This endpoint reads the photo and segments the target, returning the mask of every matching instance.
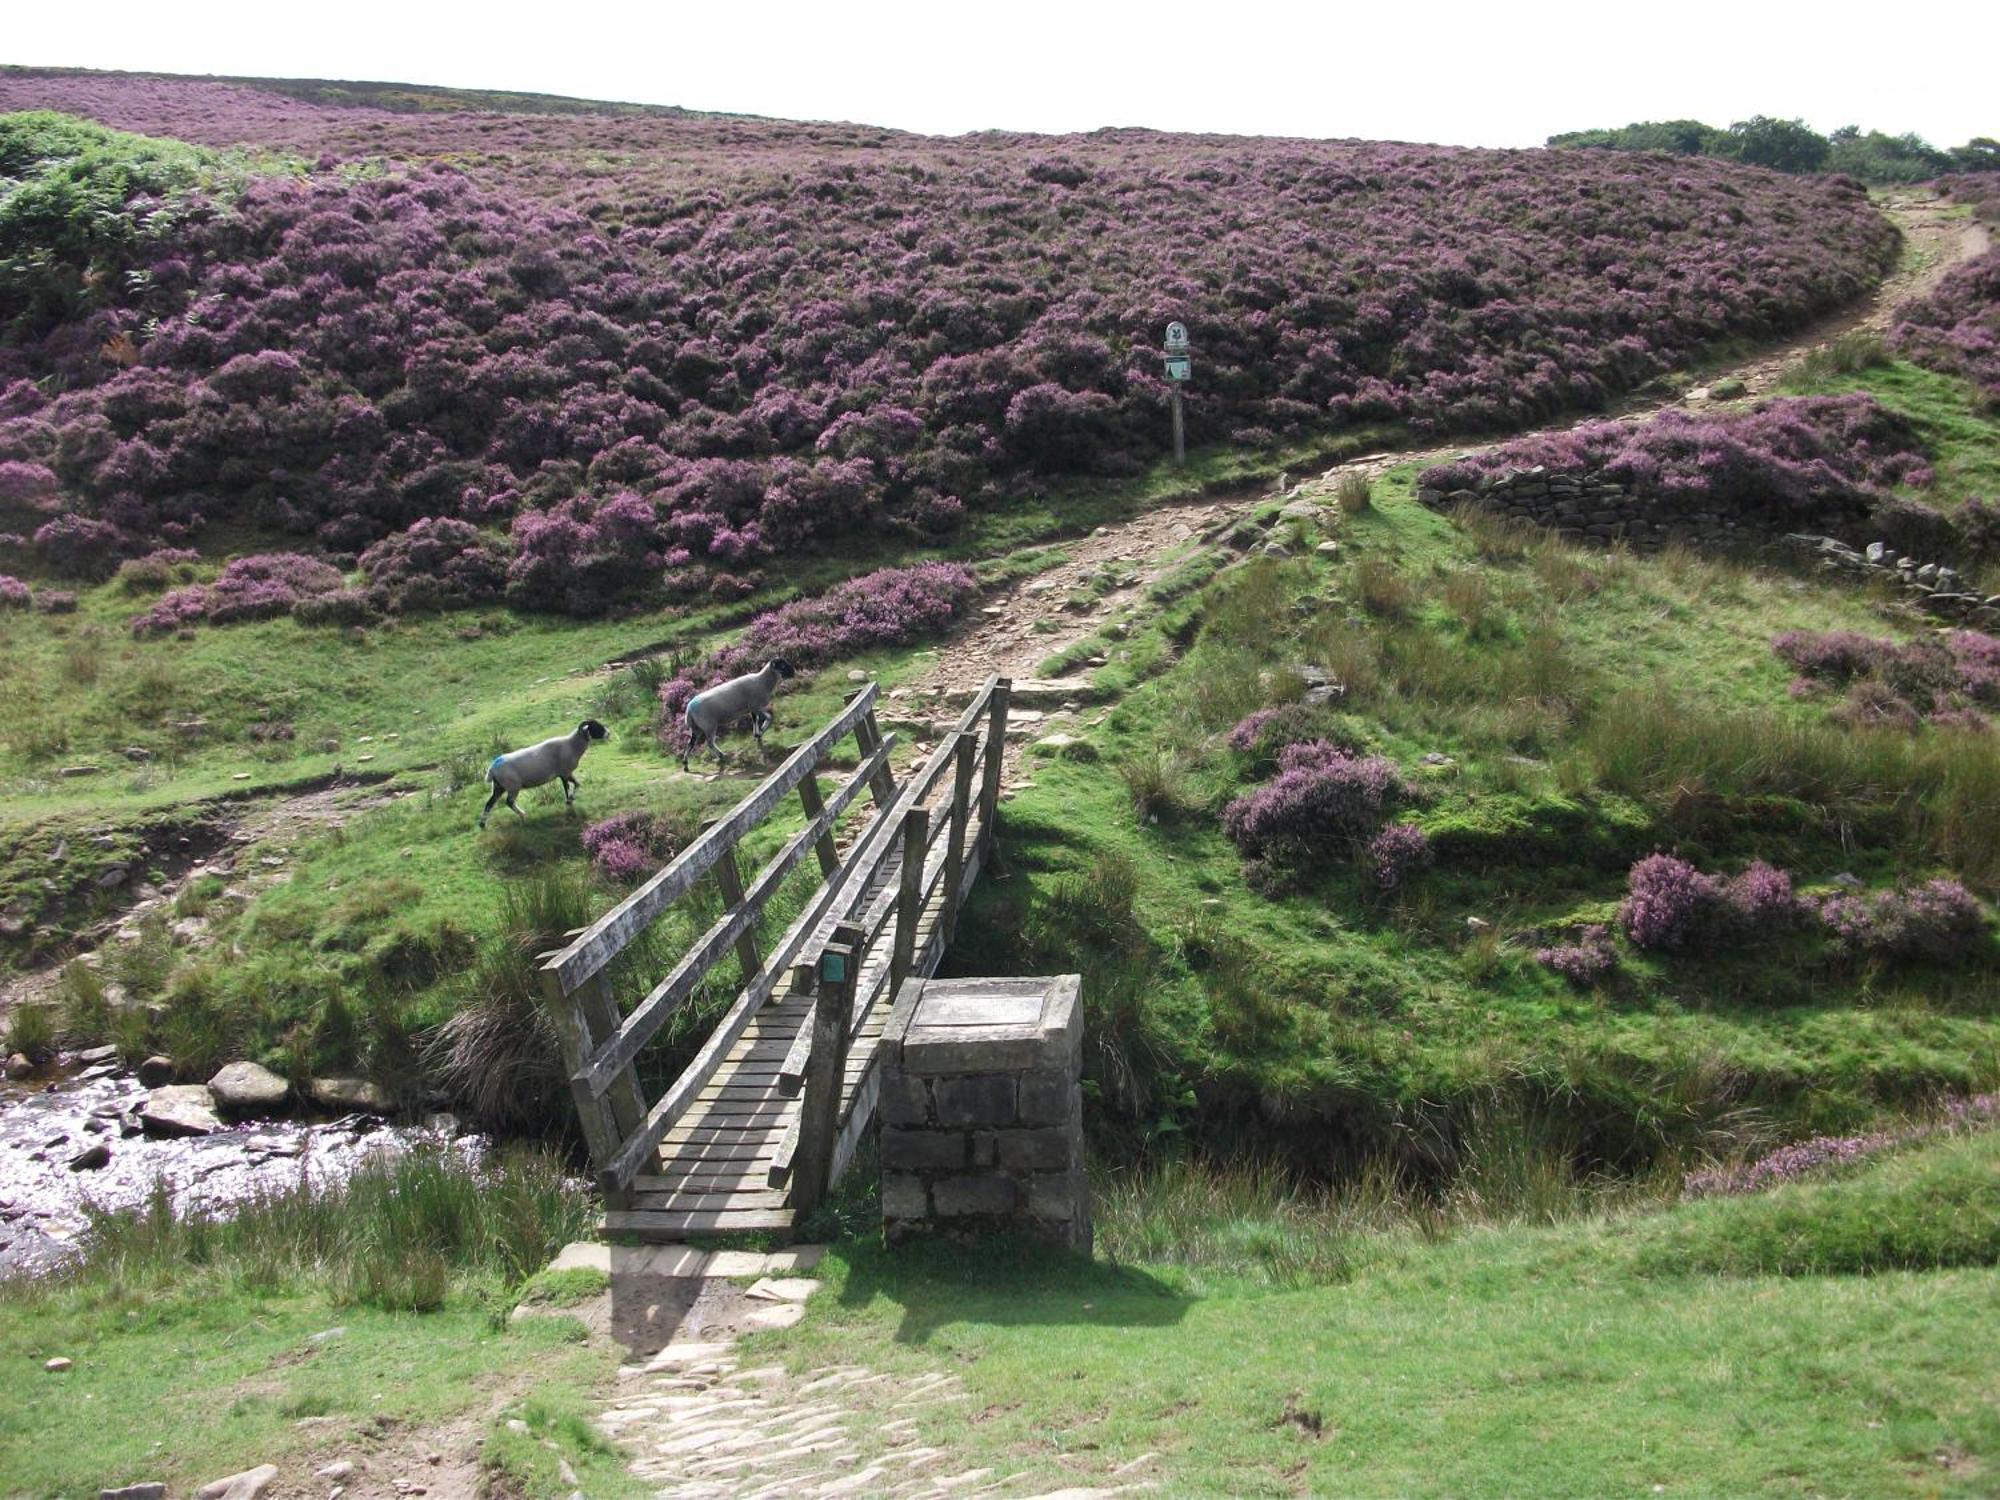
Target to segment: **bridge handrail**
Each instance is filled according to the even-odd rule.
[[[828,751],[872,713],[879,688],[871,682],[851,699],[841,714],[795,751],[751,795],[699,837],[674,860],[542,965],[543,973],[553,973],[566,993],[575,991],[684,894],[776,806],[779,801],[815,770]]]
[[[616,1033],[602,1042],[573,1080],[596,1096],[604,1094],[620,1070],[631,1064],[646,1043],[688,998],[720,956],[758,922],[769,899],[807,851],[827,832],[890,756],[897,739],[892,733],[843,781],[820,811],[759,871],[742,898],[726,909],[674,968],[624,1019]]]

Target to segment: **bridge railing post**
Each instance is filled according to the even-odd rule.
[[[979,842],[982,862],[990,855],[996,838],[997,811],[1004,758],[1006,725],[1011,684],[1009,678],[1000,678],[994,684],[989,700],[984,772],[980,798],[980,823]]]
[[[924,870],[928,846],[929,814],[926,808],[917,805],[907,810],[902,827],[902,857],[899,875],[900,883],[888,993],[894,996],[913,968],[917,944],[917,930],[924,907]]]
[[[616,1148],[644,1114],[644,1101],[636,1079],[628,1068],[615,1086],[600,1097],[576,1080],[600,1037],[616,1029],[617,1009],[606,992],[599,989],[603,977],[594,975],[582,992],[574,996],[566,993],[556,972],[544,968],[540,974],[545,1004],[556,1032],[586,1143],[595,1166],[601,1168],[614,1157]],[[626,1195],[624,1185],[601,1173],[600,1180],[608,1208],[622,1208]],[[609,1025],[603,1024],[602,1012],[609,1010]]]
[[[819,1205],[828,1185],[836,1143],[845,1076],[853,996],[861,960],[858,929],[844,923],[835,929],[835,940],[822,949],[818,963],[818,986],[811,1020],[812,1042],[802,1094],[797,1152],[792,1167],[792,1203],[801,1218]]]
[[[947,840],[943,890],[939,917],[941,942],[948,944],[955,932],[966,849],[972,785],[978,741],[976,732],[958,735],[954,750],[954,781],[950,813],[951,824]]]

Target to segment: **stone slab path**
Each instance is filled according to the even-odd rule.
[[[665,1500],[750,1500],[754,1497],[886,1496],[949,1500],[1001,1493],[1024,1500],[1092,1500],[1154,1487],[1144,1476],[1151,1454],[1114,1473],[1110,1487],[1048,1489],[1030,1475],[959,1462],[936,1437],[957,1404],[970,1399],[958,1376],[945,1372],[896,1377],[846,1363],[791,1372],[781,1363],[753,1361],[738,1350],[742,1334],[791,1326],[807,1316],[822,1247],[802,1246],[770,1254],[663,1246],[624,1247],[582,1242],[565,1248],[550,1269],[595,1268],[610,1276],[610,1290],[586,1306],[518,1310],[517,1318],[545,1312],[582,1318],[594,1338],[611,1338],[628,1353],[613,1392],[593,1420],[598,1431],[623,1451],[630,1471]]]

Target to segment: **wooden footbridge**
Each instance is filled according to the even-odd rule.
[[[879,1086],[875,1045],[903,979],[934,974],[966,896],[992,848],[1011,683],[990,678],[923,764],[898,783],[889,764],[895,741],[878,728],[872,682],[743,800],[623,902],[540,964],[541,981],[607,1210],[605,1228],[656,1240],[740,1230],[789,1231],[843,1172],[873,1117]],[[719,894],[722,912],[635,1004],[621,1007],[610,976],[615,959],[708,879]],[[742,986],[691,1062],[652,1097],[646,1085],[648,1052],[733,949]],[[745,883],[738,846],[796,792],[806,821]],[[766,908],[810,850],[822,879],[775,943],[760,939]],[[856,761],[828,794],[819,776],[850,738]],[[851,837],[842,853],[842,818],[852,810]]]

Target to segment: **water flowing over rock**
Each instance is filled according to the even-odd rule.
[[[149,1135],[169,1137],[204,1136],[223,1129],[222,1123],[215,1111],[214,1097],[206,1085],[170,1085],[152,1091],[138,1113],[141,1124]]]

